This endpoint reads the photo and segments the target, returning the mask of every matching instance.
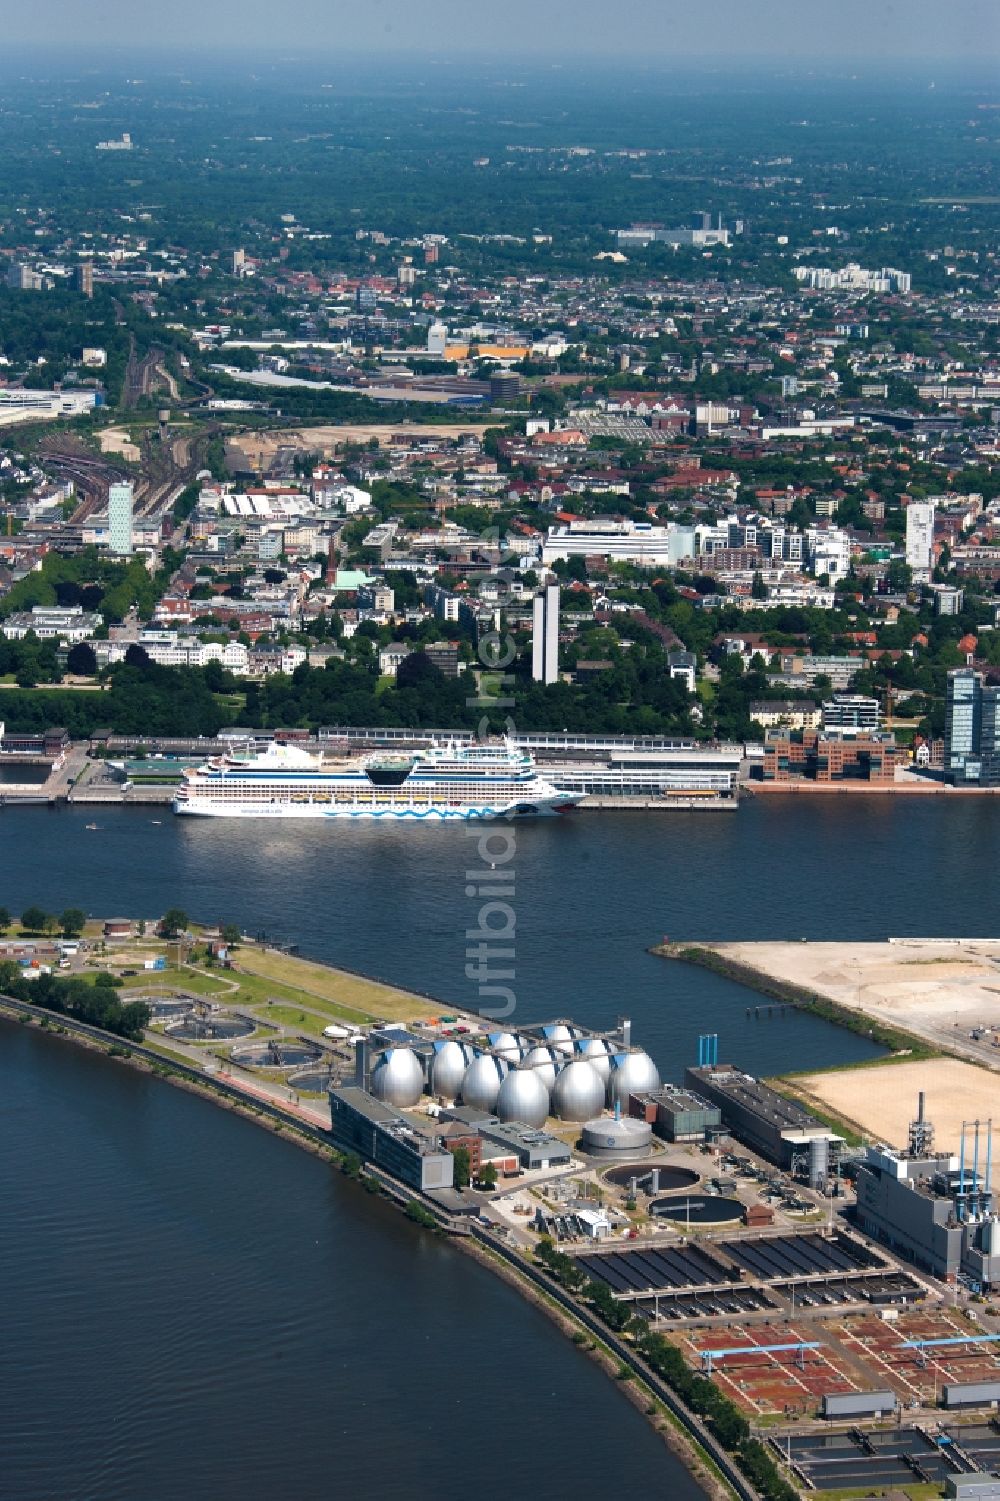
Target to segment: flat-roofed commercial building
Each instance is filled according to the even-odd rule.
[[[441,1147],[435,1138],[424,1135],[397,1110],[355,1085],[332,1088],[329,1092],[332,1137],[338,1147],[377,1165],[402,1182],[422,1191],[453,1187],[454,1158],[451,1152]]]
[[[894,735],[887,732],[840,730],[821,731],[807,730],[797,731],[775,728],[766,732],[763,777],[764,782],[781,783],[809,780],[819,783],[854,782],[858,781],[876,784],[894,783],[898,754]]]

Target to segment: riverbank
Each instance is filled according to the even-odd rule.
[[[854,1141],[884,1141],[903,1148],[921,1094],[940,1149],[957,1154],[963,1119],[987,1119],[996,1111],[1000,1066],[1000,941],[913,939],[874,944],[758,943],[691,946],[664,944],[653,951],[664,957],[700,966],[729,978],[782,1005],[792,1005],[869,1036],[889,1049],[890,1056],[821,1070],[787,1072],[768,1082]]]
[[[466,1224],[445,1214],[439,1207],[370,1163],[357,1171],[318,1128],[309,1125],[292,1109],[243,1093],[240,1080],[209,1075],[198,1077],[190,1066],[67,1017],[0,996],[0,1016],[37,1028],[55,1038],[95,1052],[191,1093],[196,1093],[337,1166],[369,1192],[385,1194],[421,1227],[449,1233],[452,1243],[514,1287],[545,1315],[611,1378],[621,1383],[623,1394],[641,1412],[664,1443],[714,1501],[734,1497],[752,1501],[755,1494],[695,1416],[662,1387],[631,1347],[603,1327],[586,1309],[567,1307],[568,1300],[555,1283],[545,1289],[546,1275],[511,1249],[482,1236],[473,1241]],[[732,1477],[728,1484],[723,1478],[723,1469]],[[716,1449],[715,1464],[708,1450]]]
[[[648,951],[659,957],[697,966],[734,981],[782,1005],[788,1005],[865,1037],[894,1053],[904,1053],[908,1056],[935,1056],[936,1050],[920,1037],[898,1025],[890,1025],[784,975],[770,972],[764,965],[750,962],[742,956],[742,949],[752,949],[754,945],[691,945],[678,942],[665,941]]]

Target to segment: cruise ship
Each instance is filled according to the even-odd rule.
[[[578,804],[582,795],[557,789],[538,774],[532,757],[507,740],[497,745],[448,743],[404,755],[373,756],[362,760],[332,760],[291,745],[273,743],[262,755],[225,754],[186,772],[173,802],[174,813],[210,817],[400,819],[429,820],[495,820],[560,813]]]

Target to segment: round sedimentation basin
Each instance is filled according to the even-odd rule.
[[[290,1075],[288,1081],[289,1086],[299,1091],[321,1094],[326,1092],[337,1075],[331,1069],[319,1067],[300,1070]]]
[[[254,1023],[244,1018],[228,1016],[205,1018],[199,1018],[189,1015],[185,1019],[166,1028],[167,1035],[189,1041],[224,1041],[249,1036],[255,1031]]]
[[[321,1055],[319,1050],[304,1043],[292,1042],[269,1042],[246,1047],[233,1048],[231,1056],[234,1062],[245,1067],[276,1068],[285,1068],[313,1064]]]
[[[680,1225],[704,1226],[724,1224],[740,1219],[744,1211],[744,1205],[738,1199],[710,1196],[680,1195],[654,1200],[649,1207],[650,1216],[667,1219]]]
[[[666,1194],[696,1187],[700,1180],[700,1175],[692,1169],[674,1166],[659,1166],[647,1160],[614,1167],[605,1172],[604,1177],[607,1182],[621,1189],[629,1190],[633,1179],[638,1180],[637,1185],[640,1192],[653,1193],[652,1174],[658,1171],[659,1179],[655,1193]]]
[[[194,1009],[194,1003],[188,999],[147,996],[135,996],[131,998],[145,1003],[149,1008],[152,1021],[166,1023],[178,1021],[190,1015]]]

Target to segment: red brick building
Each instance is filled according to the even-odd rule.
[[[810,780],[820,783],[857,781],[889,785],[894,781],[896,765],[900,763],[894,736],[886,732],[801,729],[775,728],[767,731],[764,749],[764,781],[777,783]]]

